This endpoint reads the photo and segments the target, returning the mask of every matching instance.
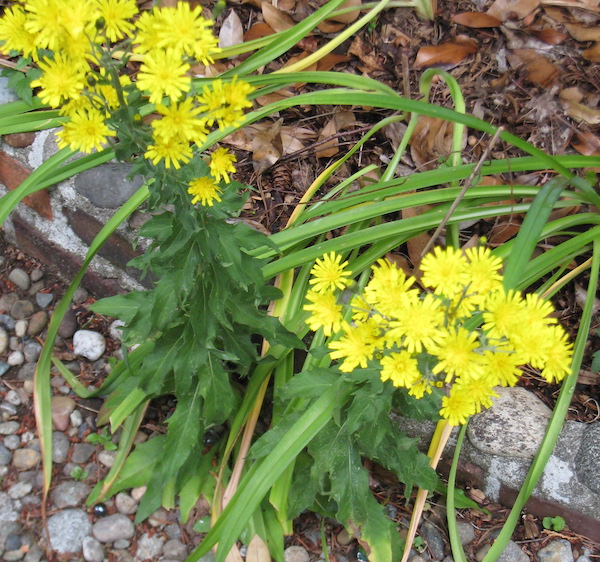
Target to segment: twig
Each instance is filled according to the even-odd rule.
[[[501,125],[496,131],[490,142],[468,178],[467,179],[460,192],[448,210],[446,214],[426,245],[421,254],[421,258],[431,249],[436,239],[447,224],[449,220],[474,180],[478,175],[480,171],[504,129]]]

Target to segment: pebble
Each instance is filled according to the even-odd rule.
[[[25,359],[25,358],[22,352],[17,350],[18,351],[14,351],[8,356],[7,361],[7,363],[11,366],[18,366],[23,364]]]
[[[10,146],[17,148],[24,148],[30,146],[34,142],[35,138],[35,132],[20,132],[18,133],[11,133],[3,136],[3,140]],[[6,104],[6,99],[1,102]]]
[[[132,497],[126,493],[121,492],[116,495],[115,500],[115,506],[118,512],[127,515],[133,514],[137,511],[138,505],[136,501]]]
[[[27,320],[19,320],[15,323],[15,327],[14,329],[16,337],[21,338],[23,338],[27,332],[28,322]]]
[[[30,381],[33,379],[36,367],[36,363],[28,363],[19,369],[17,375],[17,379],[23,381]]]
[[[73,350],[76,355],[82,356],[92,361],[99,359],[103,354],[106,348],[105,338],[100,333],[88,330],[78,330],[73,336]]]
[[[52,491],[51,498],[55,506],[59,509],[63,509],[66,507],[75,507],[81,504],[89,494],[90,490],[89,486],[83,482],[75,481],[68,481],[60,484]]]
[[[76,428],[80,426],[83,422],[83,417],[80,411],[76,409],[70,414],[69,418],[72,426]]]
[[[117,451],[102,450],[97,456],[99,462],[105,466],[109,468],[113,465],[116,457]]]
[[[7,419],[17,414],[17,407],[7,402],[4,402],[0,404],[0,410],[2,413],[2,419]]]
[[[154,560],[158,558],[162,551],[165,540],[162,536],[156,535],[151,536],[147,533],[145,533],[140,537],[138,538],[137,543],[138,547],[136,553],[136,557],[141,560],[148,560],[146,559]]]
[[[168,515],[165,509],[161,507],[159,508],[149,516],[147,521],[150,525],[154,527],[158,527],[167,523],[168,523]],[[133,494],[132,492],[132,497],[134,497]]]
[[[284,558],[285,562],[310,562],[310,557],[306,549],[301,546],[294,545],[285,549],[284,554]]]
[[[469,522],[465,521],[457,521],[457,529],[460,541],[463,546],[468,544],[475,539],[475,531],[473,527]]]
[[[39,282],[33,283],[31,285],[28,292],[32,296],[36,294],[44,288],[44,282],[40,281]]]
[[[121,320],[114,320],[109,326],[108,330],[109,334],[114,340],[118,341],[122,341],[122,328],[125,324],[125,322]]]
[[[0,361],[0,376],[2,376],[7,372],[10,367],[11,366],[7,363],[3,361]]]
[[[31,281],[29,275],[23,270],[19,268],[14,268],[8,276],[8,280],[13,283],[18,287],[23,290],[28,290],[30,286]]]
[[[9,449],[13,450],[18,448],[21,444],[21,438],[17,435],[9,435],[4,437],[4,446],[8,449]],[[0,464],[2,464],[1,461]]]
[[[11,390],[5,394],[5,401],[14,406],[19,406],[21,403],[21,399],[18,394],[15,390]]]
[[[19,422],[15,421],[9,421],[0,423],[0,435],[11,435],[15,433],[20,427]]]
[[[102,545],[97,539],[88,536],[84,538],[82,546],[83,555],[85,562],[103,562],[104,558],[104,550]]]
[[[19,515],[15,508],[13,500],[4,492],[0,492],[0,520],[3,526],[7,524],[6,523],[18,521]]]
[[[544,547],[537,552],[538,562],[573,562],[574,560],[572,549],[569,541],[563,539],[551,540],[545,547]]]
[[[51,516],[48,520],[47,526],[52,547],[54,550],[61,554],[74,552],[75,554],[81,552],[84,538],[90,535],[92,527],[88,519],[87,513],[80,509],[67,509]]]
[[[425,541],[434,559],[441,560],[444,558],[444,539],[441,533],[433,524],[427,521],[420,527],[420,534]]]
[[[185,545],[180,541],[176,539],[173,539],[166,542],[163,546],[162,552],[164,557],[168,559],[175,560],[185,560],[187,557],[187,549]]]
[[[113,542],[120,539],[131,539],[134,534],[134,528],[133,524],[129,518],[122,514],[114,514],[98,520],[92,527],[92,531],[95,538],[101,542],[105,543],[109,542]]]
[[[54,396],[52,399],[52,418],[55,428],[60,431],[65,431],[68,426],[70,415],[75,408],[76,404],[72,398],[65,396]]]
[[[18,470],[28,470],[33,468],[37,466],[41,459],[40,453],[33,449],[19,449],[14,451],[13,456],[12,463],[14,467]]]
[[[10,562],[22,560],[25,555],[25,552],[20,549],[16,550],[10,551],[5,551],[3,555],[3,561],[8,562]]]
[[[39,343],[35,342],[29,342],[24,345],[23,352],[26,363],[36,363],[40,356],[42,351],[42,347]]]
[[[30,277],[32,282],[37,282],[41,280],[44,275],[44,271],[40,268],[36,268],[31,272]]]
[[[30,482],[22,481],[15,484],[8,489],[8,494],[11,499],[16,500],[22,498],[31,492],[33,486]]]
[[[54,463],[62,464],[66,461],[69,451],[70,446],[70,442],[68,438],[65,434],[60,431],[54,431],[52,435],[52,459]]]
[[[8,350],[9,338],[8,334],[4,328],[0,326],[0,355],[3,355]]]
[[[62,338],[66,339],[71,337],[76,331],[78,326],[77,317],[75,313],[72,309],[68,309],[64,315],[60,323],[58,330],[58,335]]]
[[[4,466],[8,465],[11,461],[12,459],[12,455],[9,450],[4,444],[0,443],[0,466]],[[3,441],[6,441],[6,437],[5,440]]]
[[[39,292],[35,294],[36,303],[40,308],[44,309],[50,305],[54,299],[54,295],[51,293],[45,293]]]
[[[27,331],[28,335],[34,336],[40,334],[46,327],[48,323],[49,319],[48,312],[41,310],[32,315],[30,319]]]
[[[125,539],[118,539],[120,540],[116,540],[113,544],[113,547],[117,549],[125,549],[129,548],[131,542]]]
[[[10,315],[4,314],[0,314],[0,324],[4,326],[6,329],[10,330],[14,330],[15,328],[15,321]],[[9,308],[13,307],[11,305]],[[0,298],[1,301],[3,299],[1,298]]]
[[[87,300],[89,296],[89,294],[86,289],[80,286],[75,290],[74,295],[72,301],[76,304],[80,304]]]
[[[9,340],[9,348],[12,350],[21,350],[22,348],[21,338],[20,338],[16,336],[12,336]]]
[[[34,312],[34,306],[30,301],[26,300],[17,300],[13,305],[10,312],[11,316],[16,320],[27,318],[31,316]]]
[[[91,457],[95,450],[95,446],[87,443],[78,443],[74,445],[72,454],[71,459],[73,463],[82,464],[88,461],[90,457]]]
[[[146,491],[147,487],[145,486],[142,486],[134,488],[131,491],[131,496],[136,502],[140,502],[144,495]]]
[[[15,533],[11,533],[6,537],[6,541],[4,546],[5,550],[10,551],[16,550],[20,548],[22,543],[21,536]]]

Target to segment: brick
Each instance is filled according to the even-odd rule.
[[[3,140],[9,145],[16,148],[24,148],[30,146],[34,142],[35,138],[35,133],[31,132],[23,132],[19,133],[8,134],[3,137]]]

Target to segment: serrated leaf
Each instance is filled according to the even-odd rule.
[[[304,371],[294,376],[286,385],[282,391],[282,396],[284,400],[289,400],[293,398],[301,398],[308,399],[319,396],[327,389],[337,382],[339,383],[340,375],[328,369],[321,369],[317,368],[309,371]]]

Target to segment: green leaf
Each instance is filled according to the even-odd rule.
[[[590,369],[592,373],[596,373],[600,372],[600,350],[595,352],[594,352],[592,361]]]
[[[328,369],[315,368],[308,371],[303,371],[293,377],[282,390],[281,396],[285,400],[289,400],[293,398],[301,398],[308,399],[320,396],[324,391],[340,380],[340,375],[332,370]]]

